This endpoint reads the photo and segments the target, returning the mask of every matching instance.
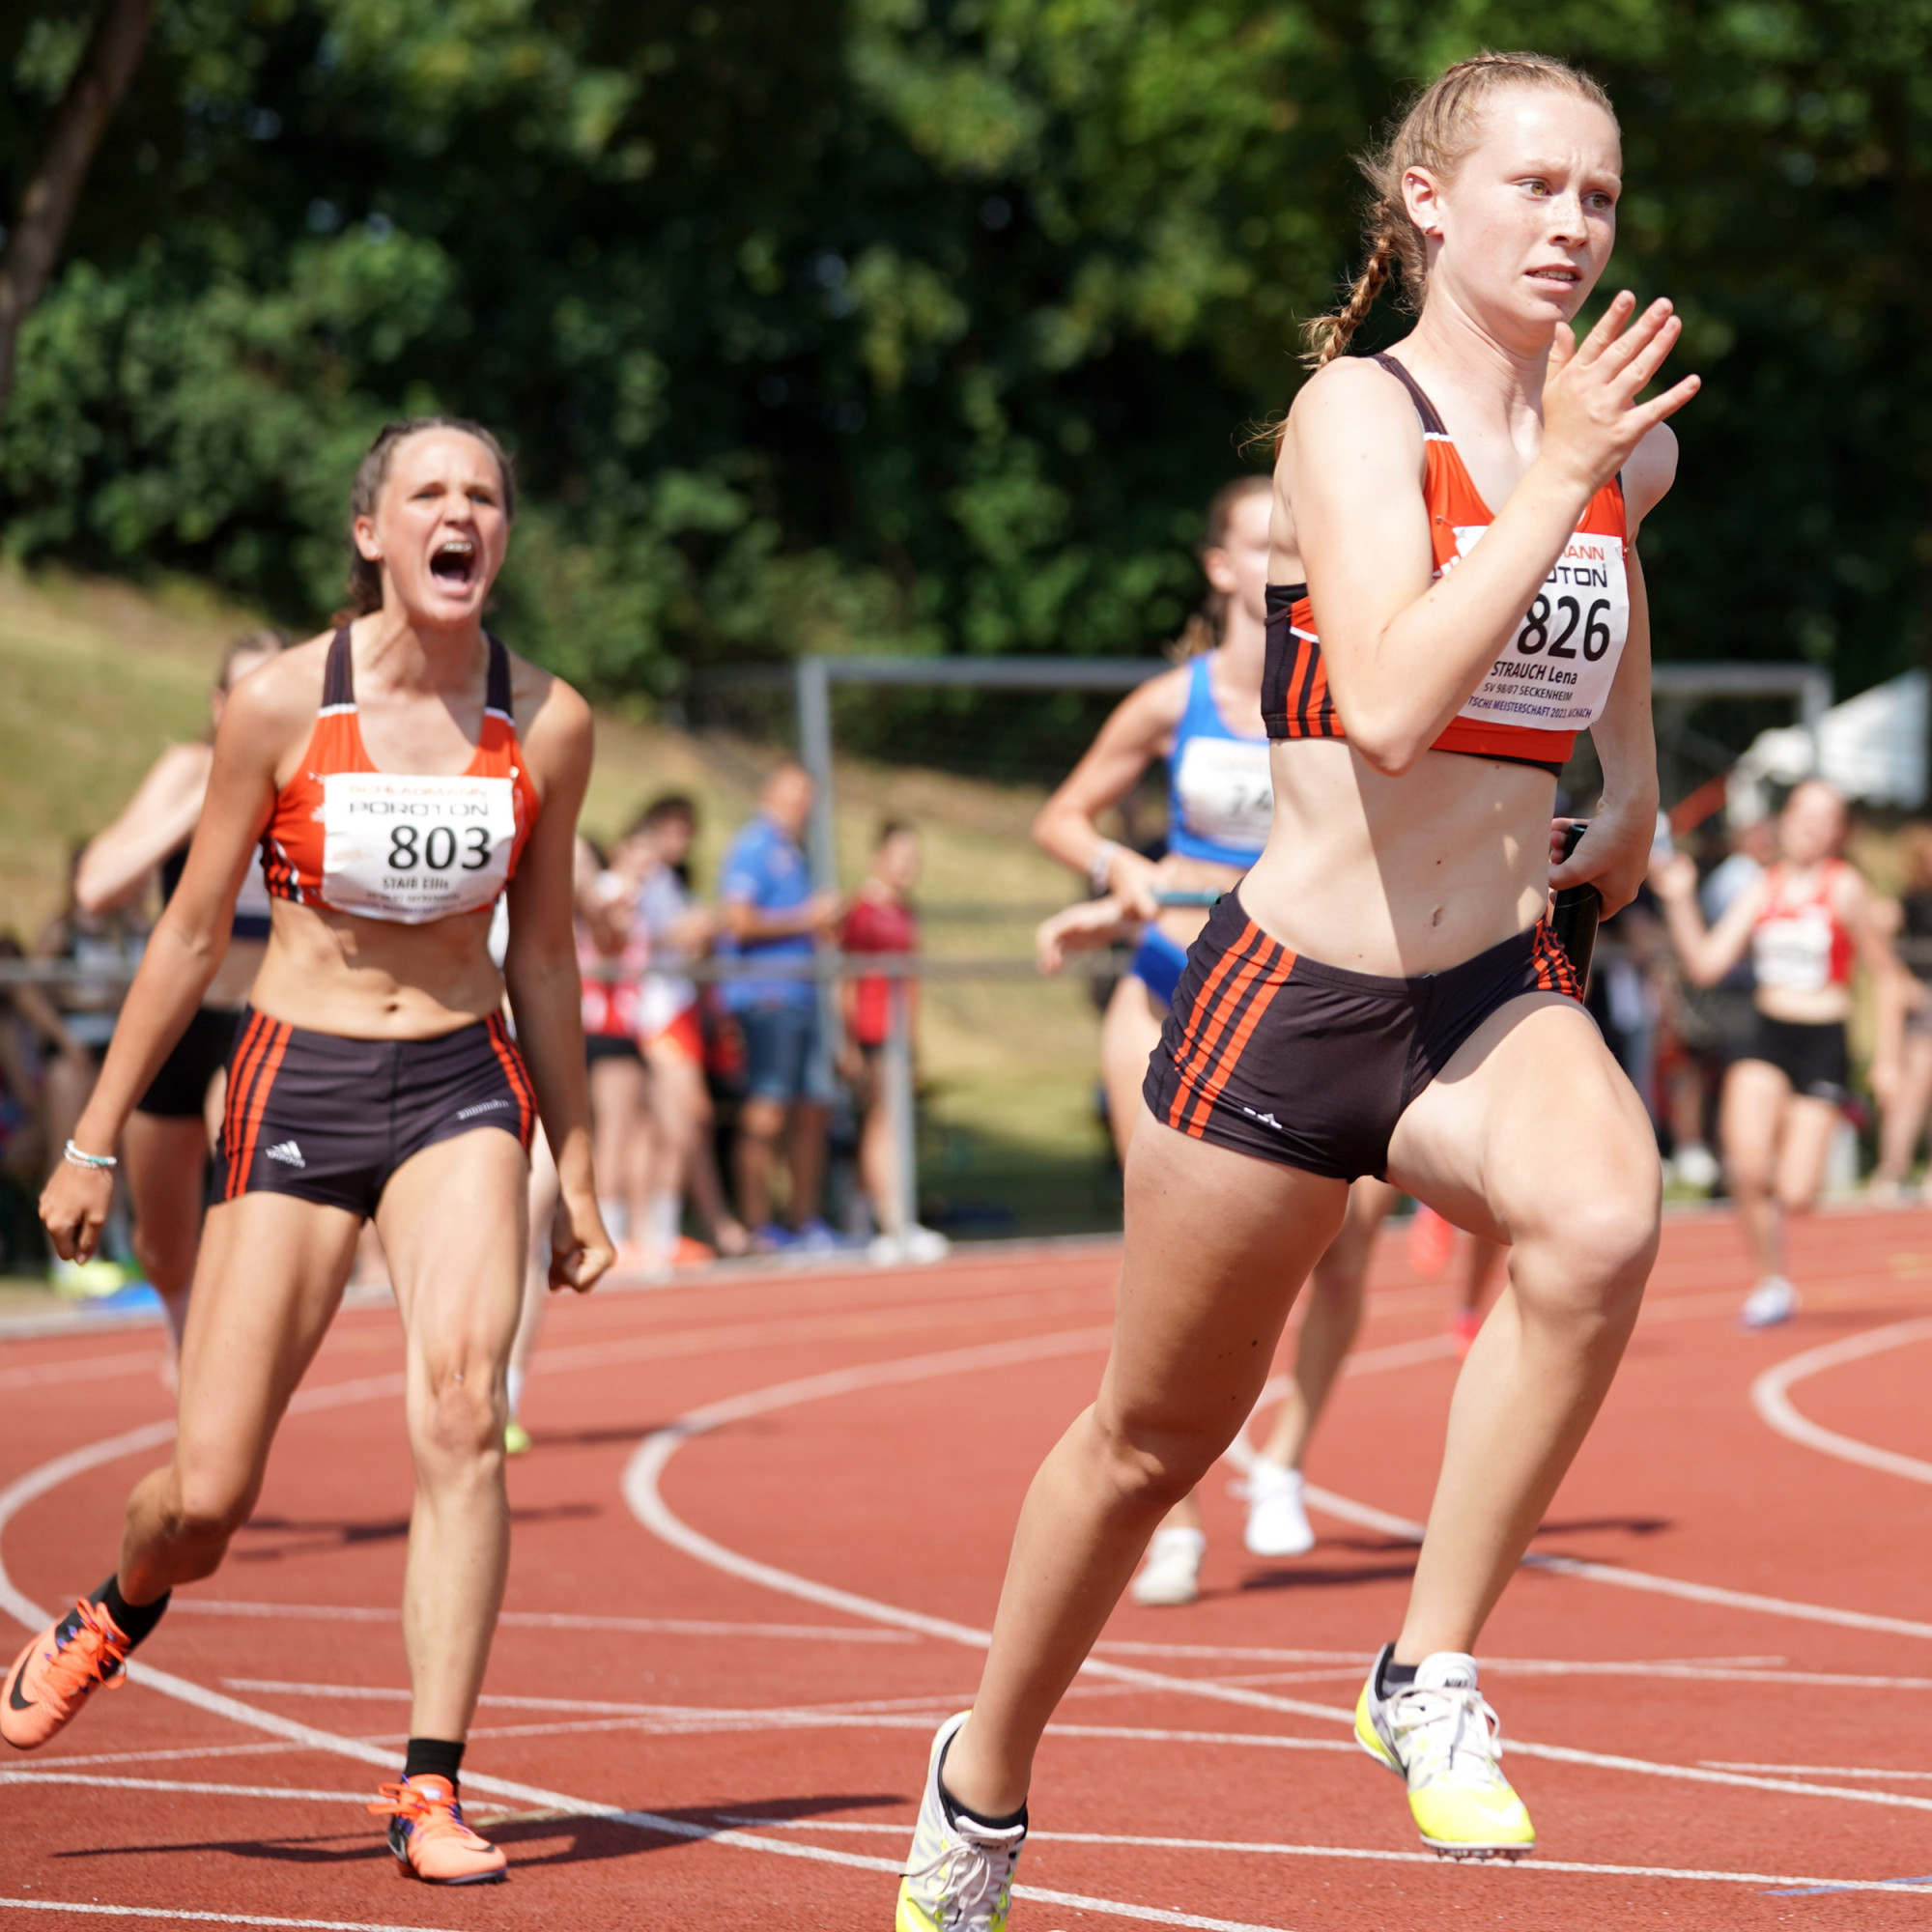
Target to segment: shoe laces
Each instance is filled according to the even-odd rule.
[[[53,1650],[44,1654],[55,1692],[65,1698],[84,1693],[94,1683],[116,1689],[127,1680],[122,1666],[130,1647],[103,1607],[82,1599],[76,1604],[78,1626],[65,1636],[57,1626]]]
[[[1491,1786],[1502,1778],[1496,1764],[1503,1751],[1500,1718],[1477,1690],[1412,1686],[1398,1690],[1388,1700],[1391,1721],[1406,1754],[1426,1758],[1430,1781]]]
[[[924,1864],[908,1869],[902,1876],[912,1881],[935,1880],[941,1913],[950,1907],[953,1916],[944,1918],[935,1911],[935,1921],[947,1932],[987,1932],[1008,1889],[1024,1838],[1016,1837],[994,1844],[981,1844],[951,1829],[939,1853]]]
[[[453,1793],[446,1796],[440,1792],[414,1785],[407,1780],[380,1787],[380,1799],[367,1803],[366,1809],[372,1814],[401,1817],[414,1831],[429,1836],[452,1831],[469,1838],[476,1835],[463,1819],[460,1803]]]

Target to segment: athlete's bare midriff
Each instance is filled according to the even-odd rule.
[[[489,952],[490,910],[408,925],[327,911],[278,898],[272,905],[272,929],[249,1002],[257,1010],[299,1028],[356,1039],[428,1039],[453,1032],[499,1010],[504,981]]]
[[[1430,750],[1401,778],[1378,775],[1344,741],[1299,740],[1271,746],[1274,816],[1266,849],[1240,886],[1243,907],[1263,929],[1300,954],[1350,970],[1389,977],[1412,977],[1452,967],[1533,925],[1547,905],[1553,779],[1533,767]]]

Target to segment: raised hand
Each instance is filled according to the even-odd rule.
[[[1543,394],[1545,430],[1541,458],[1592,495],[1621,469],[1649,432],[1682,408],[1698,392],[1702,382],[1693,374],[1645,404],[1636,401],[1676,345],[1683,327],[1668,299],[1660,298],[1636,315],[1634,298],[1626,290],[1617,295],[1596,326],[1579,344],[1569,325],[1557,325]]]

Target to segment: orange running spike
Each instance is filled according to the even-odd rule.
[[[14,1661],[0,1693],[0,1735],[17,1749],[32,1749],[45,1743],[76,1716],[87,1697],[103,1685],[113,1689],[125,1682],[124,1664],[131,1644],[101,1605],[81,1598],[75,1608],[36,1635]],[[71,1614],[79,1620],[71,1632],[65,1631]]]
[[[382,1786],[382,1798],[366,1806],[371,1813],[389,1816],[388,1842],[402,1875],[442,1885],[502,1882],[507,1877],[505,1854],[466,1826],[453,1784],[440,1776],[426,1774],[398,1784]]]

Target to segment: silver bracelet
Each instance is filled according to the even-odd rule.
[[[1088,872],[1090,884],[1094,893],[1101,894],[1107,892],[1113,861],[1122,849],[1118,841],[1102,838],[1090,858]]]
[[[118,1166],[118,1157],[111,1155],[99,1155],[88,1153],[77,1149],[73,1141],[70,1138],[65,1144],[64,1158],[68,1163],[87,1169],[99,1170],[111,1170]]]

